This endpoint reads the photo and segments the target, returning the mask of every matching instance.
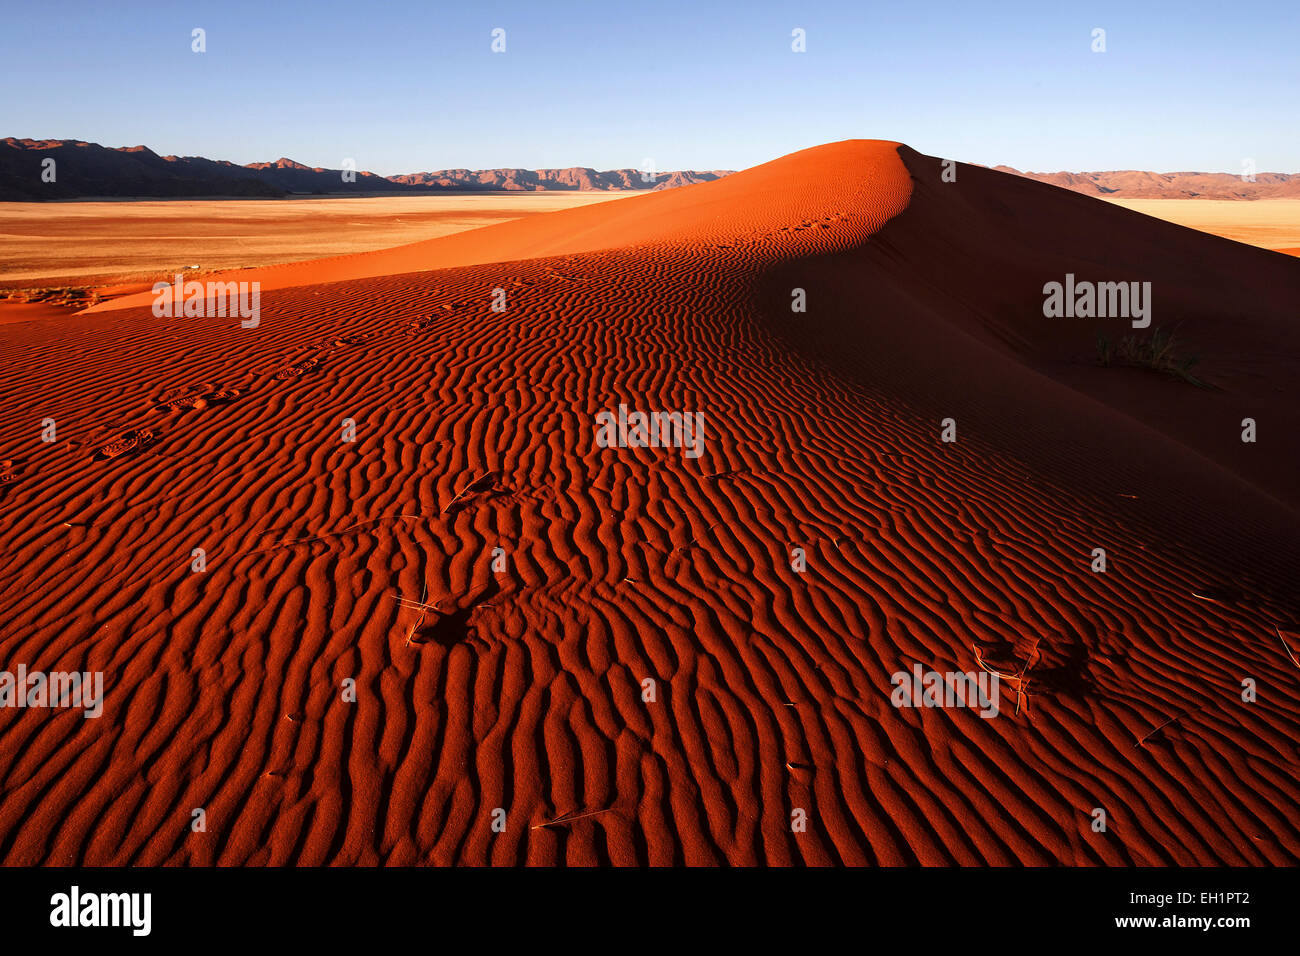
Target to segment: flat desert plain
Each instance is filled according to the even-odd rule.
[[[0,712],[0,862],[7,864],[1300,864],[1300,453],[1300,262],[1029,180],[967,165],[945,183],[942,161],[893,142],[856,140],[817,147],[708,183],[566,209],[389,248],[227,273],[262,287],[256,328],[210,309],[159,318],[149,292],[0,325],[0,665],[34,672],[102,674],[99,712],[34,706]],[[1043,287],[1066,279],[1151,282],[1150,329],[1134,331],[1127,317],[1045,318]],[[1196,383],[1141,362],[1099,361],[1097,342],[1172,330],[1174,358],[1197,354]],[[628,410],[695,415],[694,444],[611,441],[601,422]],[[195,244],[171,232],[176,262],[203,262]],[[997,672],[1001,688],[985,707],[969,695]],[[94,268],[117,269],[111,246]]]
[[[1108,199],[1114,204],[1151,216],[1247,244],[1300,257],[1300,199],[1268,199],[1249,201],[1186,199]]]
[[[0,289],[147,282],[184,270],[197,274],[374,250],[552,211],[621,199],[627,194],[595,192],[530,193],[265,200],[112,201],[37,203],[0,203]]]

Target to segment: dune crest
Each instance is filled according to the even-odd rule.
[[[213,280],[258,281],[263,291],[456,267],[673,243],[694,254],[711,255],[752,245],[755,255],[769,259],[840,248],[861,241],[905,207],[910,190],[907,173],[896,153],[897,144],[880,141],[854,141],[852,146],[806,150],[720,180],[621,200],[618,211],[595,212],[582,208],[557,211],[531,227],[525,222],[506,223],[373,252],[214,274]],[[143,293],[107,301],[86,311],[105,311],[151,304],[152,295]]]

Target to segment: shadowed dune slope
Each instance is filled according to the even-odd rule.
[[[1294,447],[1274,418],[1293,406],[1294,323],[1284,310],[1300,265],[1017,178],[961,166],[957,184],[939,181],[938,162],[886,141],[852,141],[811,149],[716,182],[496,226],[385,252],[263,270],[262,325],[249,331],[230,318],[156,319],[140,301],[61,320],[0,325],[0,667],[105,672],[103,717],[58,710],[0,710],[0,861],[7,863],[1295,864],[1299,859],[1300,677],[1278,634],[1298,648]],[[1168,309],[1220,388],[1206,391],[1151,371],[1090,365],[1095,323],[1042,317],[1042,284],[1067,271],[1155,281],[1155,325]],[[978,671],[977,658],[1005,673],[998,713],[890,706],[891,674],[912,669]],[[598,448],[593,417],[617,406],[703,413],[705,450]],[[1257,407],[1261,440],[1240,450],[1216,433]],[[939,441],[943,417],[956,419],[958,442]],[[57,421],[57,442],[38,441],[43,418]],[[1106,549],[1107,572],[1091,571],[1093,548]],[[1258,700],[1241,702],[1242,679],[1257,682]],[[506,311],[490,310],[494,288],[507,290]],[[206,810],[206,832],[191,832],[193,809]]]

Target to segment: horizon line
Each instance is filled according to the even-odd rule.
[[[216,158],[197,153],[163,152],[145,143],[117,146],[109,146],[93,140],[69,137],[19,136],[13,134],[0,137],[0,141],[81,143],[115,151],[130,151],[146,149],[162,158],[197,159],[230,164],[242,168],[284,160],[298,164],[309,170],[340,171],[342,167],[323,165],[318,166],[290,157],[286,151],[274,159],[263,159],[242,163],[235,160]],[[1045,170],[1022,168],[1007,162],[990,163],[958,159],[960,163],[996,170],[1002,168],[1011,169],[1022,174],[1047,175],[1063,174],[1078,175],[1130,172],[1141,172],[1162,175],[1184,174],[1242,176],[1240,171],[1186,168],[1178,169],[1146,169],[1136,166],[1105,169],[1067,169]],[[602,168],[583,163],[572,163],[567,165],[443,166],[438,168],[412,169],[386,174],[358,167],[356,171],[388,179],[398,176],[454,170],[481,172],[506,169],[531,171],[573,169],[588,169],[598,172],[629,170],[642,171],[640,166],[631,165]],[[847,139],[814,144],[746,167],[705,166],[680,167],[654,171],[659,175],[675,172],[740,172],[800,151],[837,142],[848,142],[855,139],[897,142],[915,149],[905,142],[882,137],[852,137]],[[1300,171],[1256,170],[1253,175],[1275,175],[1298,176]],[[945,159],[952,159],[916,149],[921,153]]]

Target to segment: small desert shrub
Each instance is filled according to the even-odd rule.
[[[1098,332],[1097,337],[1097,352],[1099,363],[1102,367],[1109,367],[1113,364],[1114,358],[1114,350],[1113,345],[1109,338],[1102,332]]]
[[[1114,343],[1103,333],[1098,333],[1097,342],[1098,363],[1104,367],[1125,366],[1149,369],[1167,374],[1200,388],[1211,388],[1209,384],[1193,376],[1190,371],[1199,363],[1199,356],[1179,357],[1175,355],[1175,338],[1173,334],[1153,327],[1149,336],[1127,335]]]

